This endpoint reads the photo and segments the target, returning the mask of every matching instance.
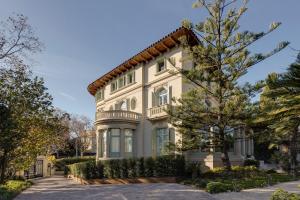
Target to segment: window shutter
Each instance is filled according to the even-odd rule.
[[[152,92],[152,107],[155,107],[156,102],[155,101],[155,94],[156,93]]]
[[[135,81],[135,72],[134,70],[132,74],[133,76],[133,84]]]
[[[127,111],[131,110],[130,109],[130,99],[129,98],[127,99],[126,100]]]
[[[169,86],[169,103],[171,106],[172,102],[172,86]]]
[[[157,131],[156,130],[158,129],[154,128],[152,131],[152,157],[156,157],[156,155],[157,149],[156,151],[157,147],[156,140],[157,135]]]

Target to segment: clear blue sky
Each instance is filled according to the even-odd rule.
[[[54,105],[71,113],[82,114],[94,119],[95,106],[94,99],[87,91],[87,85],[103,74],[160,38],[178,27],[182,19],[190,19],[194,22],[202,21],[206,15],[205,11],[191,8],[193,0],[99,0],[0,0],[1,4],[0,11],[0,20],[4,20],[13,13],[21,13],[29,17],[29,21],[46,47],[42,53],[34,57],[35,62],[33,66],[34,73],[45,78],[46,84],[54,98]],[[290,41],[293,47],[300,49],[300,35],[299,16],[300,0],[251,0],[249,4],[249,10],[241,22],[242,30],[260,31],[268,29],[270,23],[274,21],[281,21],[283,24],[281,28],[259,42],[250,49],[256,52],[264,52],[272,49],[279,41],[286,40]],[[265,78],[269,72],[283,72],[289,64],[295,60],[296,53],[286,48],[284,51],[251,69],[244,79],[250,82],[254,82]]]

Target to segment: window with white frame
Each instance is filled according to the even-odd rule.
[[[129,84],[134,83],[135,76],[134,78],[135,73],[133,72],[129,72],[126,77],[127,77],[127,84]]]
[[[125,144],[125,153],[132,153],[133,151],[133,130],[131,129],[126,129],[123,131],[125,131],[124,135],[125,134],[124,140]]]
[[[117,86],[117,81],[115,81],[111,83],[111,92],[113,92],[117,90],[118,89]]]
[[[120,155],[120,129],[110,129],[110,157],[119,157]]]
[[[100,101],[104,99],[104,89],[99,89],[96,93],[95,95],[96,101]]]
[[[123,76],[119,78],[118,81],[118,89],[119,89],[125,86],[126,84],[126,80],[125,76]]]
[[[158,61],[157,64],[157,73],[165,70],[166,69],[165,60],[166,59],[162,59]]]
[[[168,103],[168,94],[167,90],[163,88],[164,89],[159,90],[157,94],[158,100],[158,106],[160,106],[164,105]]]
[[[168,154],[168,147],[170,140],[169,132],[167,128],[160,128],[156,129],[156,152],[157,156],[165,155]]]
[[[126,111],[127,109],[127,102],[128,101],[124,100],[120,103],[120,109]]]

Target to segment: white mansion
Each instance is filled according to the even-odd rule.
[[[168,115],[163,110],[168,106],[172,106],[171,97],[179,98],[184,92],[188,90],[189,86],[180,74],[170,73],[174,64],[178,68],[188,68],[193,65],[193,61],[182,61],[185,54],[180,44],[179,38],[183,36],[187,37],[190,45],[196,45],[199,41],[195,34],[191,31],[182,27],[169,34],[132,57],[91,83],[88,87],[88,91],[95,96],[96,102],[96,117],[95,121],[96,131],[97,153],[96,158],[100,159],[159,156],[164,155],[167,151],[166,147],[169,142],[174,143],[182,136],[167,122]],[[236,139],[234,145],[230,154],[230,158],[233,165],[241,164],[246,155],[253,155],[253,141],[244,136],[244,131],[239,130],[234,133]],[[199,149],[185,153],[187,160],[200,160],[209,168],[221,165],[220,153],[213,150],[205,152]],[[168,62],[172,61],[172,65]]]

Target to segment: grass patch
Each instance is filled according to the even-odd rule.
[[[33,184],[29,181],[15,180],[8,180],[4,185],[0,185],[0,199],[3,200],[10,200],[14,198],[16,196],[21,192],[32,185]]]

